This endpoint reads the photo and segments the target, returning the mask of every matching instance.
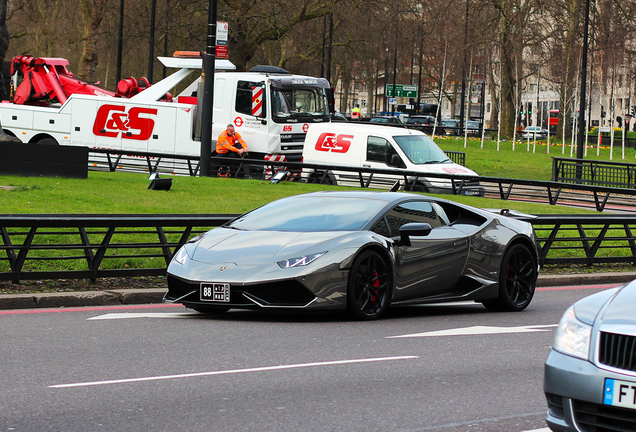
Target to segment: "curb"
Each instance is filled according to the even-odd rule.
[[[12,294],[0,294],[0,310],[25,309],[54,308],[95,306],[113,306],[147,304],[155,304],[162,303],[162,299],[166,291],[165,289],[116,289],[118,290],[100,291],[70,292],[52,293]],[[597,285],[626,283],[636,279],[636,272],[597,273],[564,275],[540,275],[537,282],[537,287],[552,287],[586,285]]]

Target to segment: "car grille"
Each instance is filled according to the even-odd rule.
[[[575,419],[581,430],[585,432],[599,432],[636,431],[636,412],[632,410],[585,402],[574,401],[574,413]]]
[[[258,304],[265,306],[279,306],[284,307],[305,306],[315,299],[315,296],[302,284],[294,280],[279,281],[252,285],[231,285],[231,305],[244,305],[253,306],[254,302],[249,300],[242,294],[245,293],[251,299],[258,301]],[[191,293],[188,297],[182,299],[182,301],[189,302],[200,302],[199,293],[200,282],[189,282],[169,275],[167,276],[168,288],[168,293],[165,298],[172,300],[178,299]]]
[[[314,300],[315,296],[301,284],[294,280],[286,280],[284,281],[266,283],[255,285],[251,285],[243,287],[243,292],[252,296],[259,300],[266,305],[275,306],[304,306]]]
[[[630,371],[636,371],[636,337],[632,336],[611,333],[601,332],[599,351],[599,363],[615,368]]]

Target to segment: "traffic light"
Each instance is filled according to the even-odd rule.
[[[601,113],[600,111],[601,118],[605,118],[606,116],[606,112],[603,105],[602,107],[601,105]]]
[[[632,117],[636,116],[636,106],[631,106],[631,113]]]

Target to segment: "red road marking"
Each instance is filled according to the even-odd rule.
[[[152,304],[150,305],[140,305],[118,306],[88,307],[59,308],[53,309],[34,309],[8,310],[0,311],[0,315],[21,314],[44,313],[75,312],[78,311],[97,311],[120,310],[145,309],[164,308],[173,308],[178,307],[183,308],[184,306],[180,304]]]

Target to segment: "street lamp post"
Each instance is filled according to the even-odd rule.
[[[209,11],[206,55],[203,60],[203,93],[201,121],[201,143],[200,170],[201,176],[211,176],[210,168],[211,164],[212,144],[213,108],[214,84],[215,60],[216,40],[217,0],[209,0]]]
[[[581,86],[580,97],[578,134],[577,138],[578,142],[577,149],[577,159],[583,159],[583,148],[585,141],[585,109],[586,95],[587,73],[588,40],[590,0],[586,0],[585,14],[583,47],[581,71]],[[579,162],[576,169],[576,179],[580,180],[582,176],[582,166]]]

